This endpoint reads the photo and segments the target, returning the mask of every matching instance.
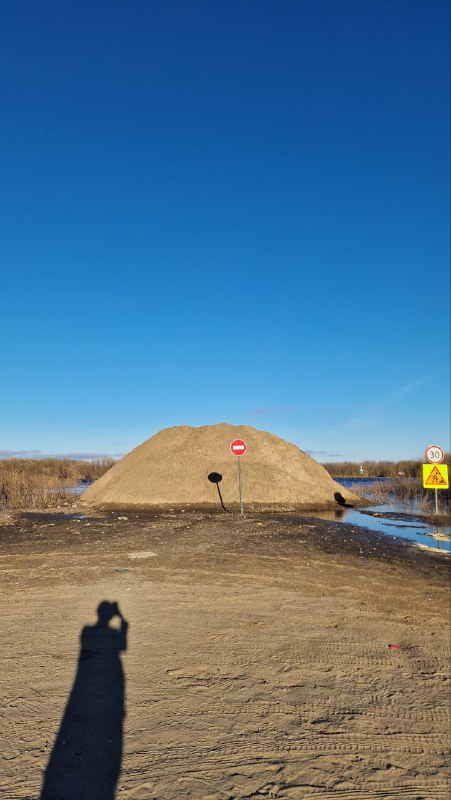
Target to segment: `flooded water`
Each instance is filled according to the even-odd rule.
[[[327,512],[318,512],[315,516],[323,519],[339,521],[358,526],[365,527],[376,532],[407,539],[419,545],[451,553],[451,525],[438,525],[415,518],[425,513],[413,503],[405,503],[394,502],[386,504],[371,506],[367,509],[347,508],[340,508]],[[346,488],[358,486],[362,488],[359,493],[371,499],[371,487],[385,480],[380,478],[348,479],[335,479]]]
[[[92,481],[85,481],[81,483],[76,485],[77,486],[70,487],[66,489],[67,493],[74,495],[79,495],[87,489],[92,483]]]

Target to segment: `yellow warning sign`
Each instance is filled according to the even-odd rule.
[[[448,468],[446,464],[423,464],[423,488],[444,489],[449,489]]]

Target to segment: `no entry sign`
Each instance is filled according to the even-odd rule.
[[[247,447],[246,443],[242,440],[238,439],[232,442],[230,446],[231,451],[234,455],[239,456],[243,455],[246,451]]]
[[[234,455],[238,456],[242,456],[246,452],[247,446],[245,442],[241,439],[237,439],[232,442],[230,446],[231,451]],[[237,461],[238,473],[238,480],[240,503],[240,511],[242,517],[244,513],[243,508],[242,482],[241,480],[240,457]]]

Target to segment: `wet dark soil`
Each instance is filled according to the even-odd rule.
[[[73,571],[77,562],[80,581],[85,578],[79,557],[89,553],[119,561],[114,569],[131,566],[123,554],[124,550],[158,549],[159,555],[157,570],[161,569],[161,556],[165,554],[168,566],[177,569],[203,561],[207,551],[209,566],[229,572],[240,558],[255,559],[260,571],[274,558],[287,560],[286,580],[300,560],[303,564],[319,559],[320,569],[326,572],[329,558],[362,572],[364,567],[403,570],[407,582],[410,574],[428,576],[441,584],[449,579],[450,559],[440,551],[430,552],[420,550],[407,540],[374,532],[363,527],[291,513],[251,514],[242,517],[237,513],[185,511],[98,511],[89,515],[80,509],[70,509],[66,512],[28,512],[11,515],[0,527],[2,553],[21,553],[33,558],[51,554],[54,558],[64,555],[65,567]],[[92,561],[85,571],[88,576],[92,566]],[[44,569],[39,575],[44,581],[46,577]]]

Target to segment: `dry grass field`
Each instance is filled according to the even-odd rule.
[[[0,459],[0,510],[36,508],[49,508],[57,506],[62,502],[68,502],[73,499],[68,493],[69,489],[81,481],[91,481],[95,480],[105,473],[115,462],[111,459],[102,459],[94,462],[68,459],[27,459],[11,458],[9,459]]]

